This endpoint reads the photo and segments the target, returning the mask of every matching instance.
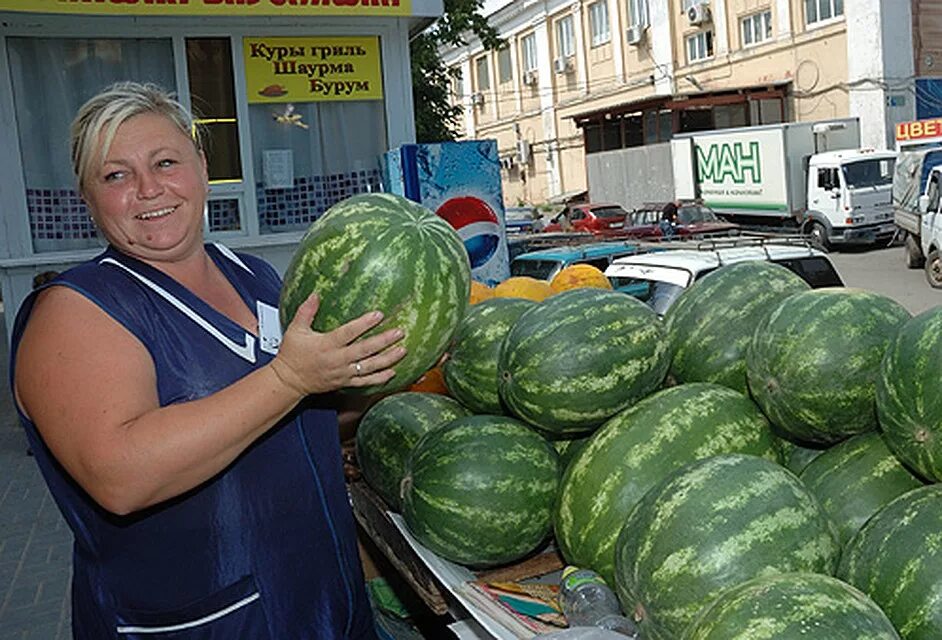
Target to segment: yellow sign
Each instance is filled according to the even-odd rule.
[[[0,0],[0,11],[35,13],[57,13],[95,15],[210,16],[291,16],[314,17],[328,15],[393,16],[411,15],[411,0],[27,0]]]
[[[383,98],[379,42],[379,37],[253,37],[242,40],[249,103],[281,103],[325,101],[378,100]]]

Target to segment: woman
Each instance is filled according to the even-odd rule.
[[[80,110],[72,126],[72,161],[82,195],[110,247],[98,257],[65,273],[26,300],[16,320],[12,349],[14,393],[33,451],[51,491],[74,534],[73,629],[75,638],[221,638],[232,639],[375,638],[342,473],[335,412],[317,408],[313,397],[340,388],[384,383],[395,374],[391,368],[404,354],[397,329],[357,341],[382,318],[376,311],[323,335],[309,329],[319,303],[314,295],[300,308],[274,352],[280,333],[272,324],[280,286],[278,275],[264,261],[203,242],[202,232],[208,182],[205,157],[184,107],[154,86],[122,82],[89,100]]]

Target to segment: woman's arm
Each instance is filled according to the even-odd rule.
[[[330,391],[345,386],[381,385],[395,374],[389,367],[406,353],[400,346],[386,349],[402,336],[396,329],[355,343],[355,339],[380,322],[381,314],[368,314],[324,335],[309,330],[319,302],[314,295],[301,307],[285,334],[278,356],[268,365],[258,369],[228,387],[202,399],[163,407],[158,406],[155,370],[148,351],[128,331],[86,298],[68,288],[54,287],[40,295],[18,349],[15,383],[17,398],[60,463],[103,508],[118,514],[127,514],[158,503],[192,489],[224,469],[257,438],[293,408],[305,395]],[[363,374],[357,378],[351,362],[362,362]]]

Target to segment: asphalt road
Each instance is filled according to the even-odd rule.
[[[898,302],[914,315],[942,304],[942,291],[931,288],[927,282],[924,273],[921,269],[909,269],[905,266],[903,246],[893,246],[888,248],[852,249],[835,250],[830,253],[830,257],[847,286],[869,290],[885,295]]]

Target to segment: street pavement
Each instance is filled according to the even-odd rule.
[[[33,458],[27,455],[26,439],[18,423],[9,390],[8,378],[6,333],[2,331],[0,341],[0,637],[4,640],[65,640],[71,637],[69,586],[71,575],[71,556],[72,536],[49,493]],[[0,330],[3,326],[4,314],[0,312]]]

